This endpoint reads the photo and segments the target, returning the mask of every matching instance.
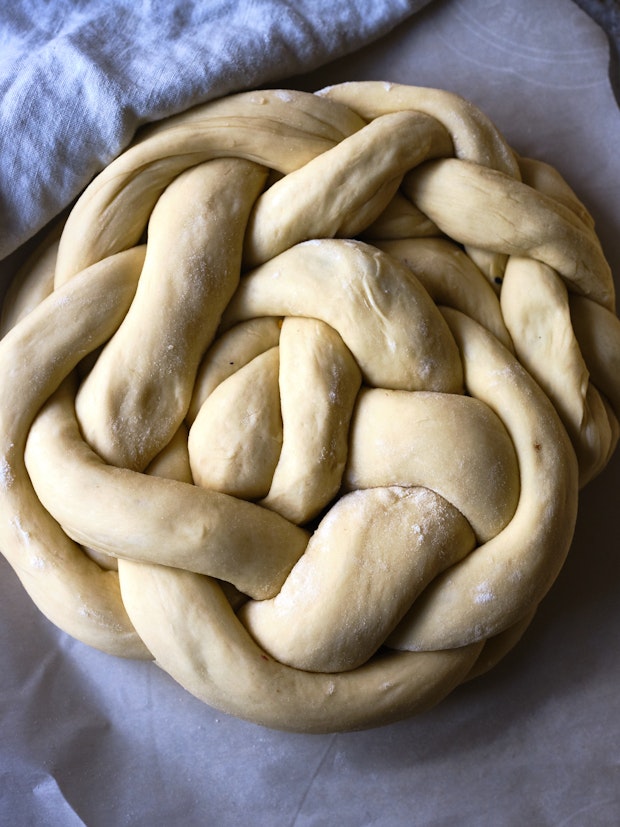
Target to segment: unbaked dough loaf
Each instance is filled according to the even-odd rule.
[[[572,540],[579,488],[603,469],[617,445],[620,408],[620,323],[615,314],[614,284],[588,212],[553,168],[517,155],[483,113],[459,97],[439,90],[366,82],[343,84],[312,94],[289,90],[247,92],[210,103],[148,128],[84,192],[61,229],[17,277],[4,303],[0,349],[0,547],[39,608],[62,630],[113,655],[153,659],[188,690],[220,710],[270,727],[315,732],[364,728],[398,720],[434,705],[463,681],[490,668],[517,642],[561,569]]]

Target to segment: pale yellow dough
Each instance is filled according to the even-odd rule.
[[[331,87],[314,94],[288,90],[249,91],[200,106],[142,130],[130,147],[96,177],[59,228],[19,273],[3,306],[0,348],[0,547],[38,607],[62,630],[112,655],[153,659],[187,690],[218,709],[265,726],[308,732],[329,732],[382,725],[433,707],[459,684],[490,669],[519,641],[559,573],[570,548],[581,487],[603,470],[616,449],[620,428],[620,323],[616,317],[613,279],[586,207],[552,167],[516,154],[495,126],[475,106],[446,91],[365,81]]]

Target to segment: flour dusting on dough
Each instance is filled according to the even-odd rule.
[[[282,101],[287,103],[293,101],[294,97],[291,92],[287,90],[280,89],[274,91],[274,96]]]
[[[15,530],[17,535],[23,544],[23,545],[28,546],[30,545],[30,535],[28,531],[24,528],[18,515],[17,515],[11,519],[10,524]]]
[[[12,485],[14,481],[14,478],[11,466],[5,455],[0,460],[0,490],[4,491],[6,492]]]
[[[482,604],[490,602],[494,600],[495,596],[488,583],[487,582],[483,582],[477,585],[475,596],[475,603]]]
[[[125,628],[112,617],[109,613],[105,613],[94,608],[81,604],[77,610],[77,614],[81,617],[96,624],[101,627],[120,633],[126,632]]]

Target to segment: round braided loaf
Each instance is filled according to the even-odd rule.
[[[615,315],[613,281],[588,213],[555,170],[519,157],[477,108],[448,92],[365,81],[333,87],[314,94],[283,90],[244,93],[204,105],[149,128],[87,187],[60,232],[15,281],[5,302],[0,357],[2,384],[0,547],[39,608],[66,633],[114,655],[153,659],[189,691],[218,709],[275,728],[320,732],[369,727],[409,716],[438,702],[462,681],[491,667],[516,643],[560,570],[572,539],[579,488],[604,468],[617,443],[620,408],[620,323]]]

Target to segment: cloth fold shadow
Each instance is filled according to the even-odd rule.
[[[608,38],[610,51],[609,60],[609,73],[610,81],[616,100],[620,107],[620,5],[617,0],[573,0],[576,4],[594,20],[605,32]]]

